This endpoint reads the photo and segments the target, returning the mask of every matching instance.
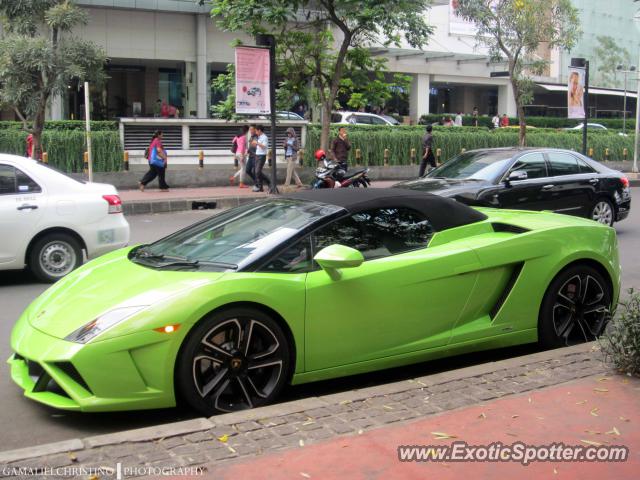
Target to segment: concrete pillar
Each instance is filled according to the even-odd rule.
[[[56,95],[51,97],[50,103],[49,114],[48,116],[50,120],[64,120],[64,104],[63,106],[64,101],[62,95]]]
[[[196,44],[196,109],[198,118],[209,118],[207,95],[208,87],[207,62],[207,52],[206,48],[207,40],[207,22],[209,17],[202,15],[197,15]]]
[[[184,100],[184,113],[183,117],[188,118],[197,117],[196,79],[197,75],[197,66],[196,62],[185,62],[185,79]]]
[[[412,123],[417,124],[421,116],[429,113],[430,87],[430,76],[427,74],[417,74],[413,76],[410,95],[410,115]]]
[[[498,86],[498,113],[501,117],[505,112],[509,117],[513,117],[517,116],[517,111],[515,99],[512,88],[510,83],[508,84]]]

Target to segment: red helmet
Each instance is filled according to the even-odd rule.
[[[320,161],[321,160],[326,157],[326,154],[324,150],[320,149],[318,149],[317,151],[316,149],[315,156],[316,160]]]

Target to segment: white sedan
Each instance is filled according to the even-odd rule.
[[[122,212],[122,205],[116,189],[111,185],[78,181],[54,169],[24,157],[0,154],[0,270],[20,269],[26,266],[42,281],[54,282],[82,264],[85,255],[90,258],[127,245],[130,233],[129,226]]]

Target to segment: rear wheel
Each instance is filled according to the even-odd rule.
[[[288,381],[291,363],[289,344],[280,326],[269,316],[259,310],[251,308],[233,308],[210,316],[199,323],[189,335],[180,353],[176,367],[176,392],[194,409],[205,415],[242,410],[266,404],[272,401]]]
[[[604,198],[599,198],[596,202],[592,209],[590,218],[598,222],[609,226],[613,225],[615,218],[615,211],[612,203],[608,199]]]
[[[64,233],[52,233],[44,236],[35,242],[29,254],[28,263],[29,268],[38,279],[44,282],[51,283],[56,281],[63,277],[81,265],[83,260],[81,247],[78,241],[71,235]]]
[[[561,272],[551,283],[548,288],[543,300],[539,318],[539,340],[542,345],[549,348],[570,345],[595,340],[603,331],[607,322],[611,305],[611,294],[608,283],[598,271],[586,265],[575,265]]]

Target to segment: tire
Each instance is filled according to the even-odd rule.
[[[539,316],[538,329],[539,343],[546,348],[552,348],[571,345],[594,340],[603,332],[609,317],[612,302],[609,284],[598,271],[588,265],[574,265],[560,272],[550,284],[543,299]]]
[[[602,197],[597,199],[594,205],[591,210],[589,218],[600,223],[610,226],[613,226],[615,219],[615,209],[611,201]]]
[[[28,267],[35,276],[41,281],[48,283],[52,283],[58,280],[80,266],[83,262],[82,249],[80,244],[77,239],[67,233],[52,233],[44,236],[36,241],[29,252],[28,259]]]
[[[175,380],[176,395],[201,414],[210,415],[247,409],[267,404],[273,401],[290,378],[291,366],[291,348],[281,327],[268,315],[257,309],[238,307],[210,315],[196,325],[185,340],[177,359]]]

